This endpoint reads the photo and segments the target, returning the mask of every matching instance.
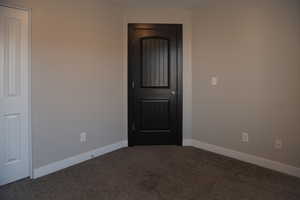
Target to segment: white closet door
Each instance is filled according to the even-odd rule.
[[[29,176],[29,150],[28,146],[29,142],[29,132],[28,101],[28,90],[29,86],[28,73],[29,72],[28,65],[28,14],[26,11],[4,7],[0,7],[0,185],[6,184]]]

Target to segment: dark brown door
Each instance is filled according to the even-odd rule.
[[[182,145],[182,25],[166,24],[129,24],[128,53],[129,71],[128,75],[129,85],[129,116],[128,124],[129,130],[128,136],[129,146],[138,145]]]

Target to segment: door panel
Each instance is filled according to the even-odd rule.
[[[180,58],[182,53],[180,48],[182,39],[181,29],[181,25],[173,25],[135,24],[129,24],[129,58],[129,126],[129,145],[158,144],[174,144],[181,145],[182,141],[181,121],[182,117],[178,111],[182,109],[181,100],[182,96],[180,91],[181,87],[181,60]]]
[[[9,183],[29,176],[29,166],[28,145],[29,141],[28,122],[28,53],[28,15],[26,11],[4,7],[0,7],[0,89],[0,185]]]
[[[144,133],[155,131],[161,131],[170,132],[170,103],[169,99],[143,99],[145,100],[141,100],[140,104],[141,110],[140,116],[141,118],[141,122],[140,131]]]
[[[4,58],[5,63],[4,64],[4,78],[5,94],[10,97],[17,96],[20,94],[20,65],[21,59],[20,48],[21,30],[20,32],[21,27],[21,23],[19,19],[11,18],[4,18],[4,22],[5,40],[4,38],[5,48],[4,54],[6,58],[5,60]]]
[[[157,88],[162,87],[169,87],[169,53],[170,55],[169,48],[169,41],[165,39],[157,38],[142,38],[142,50],[141,54],[142,58],[142,88],[153,87]]]
[[[8,115],[4,116],[4,138],[5,144],[4,151],[5,157],[4,155],[5,160],[4,164],[7,165],[14,164],[12,163],[19,162],[21,159],[21,145],[22,147],[21,140],[22,142],[21,135],[21,118],[19,114],[10,114],[12,115]]]

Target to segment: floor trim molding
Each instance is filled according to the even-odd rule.
[[[282,163],[275,161],[237,151],[218,146],[192,139],[183,139],[183,146],[190,146],[212,152],[229,157],[246,162],[270,169],[277,171],[294,176],[299,177],[300,179],[300,168],[299,168]],[[39,168],[34,169],[33,174],[34,179],[53,173],[66,168],[80,163],[88,160],[105,154],[119,149],[128,146],[127,139],[119,142],[99,148],[94,150],[71,157],[60,161],[55,162]]]
[[[184,146],[191,146],[208,151],[212,152],[229,157],[246,162],[260,166],[287,174],[298,177],[300,178],[300,168],[299,168],[289,165],[275,161],[256,156],[245,153],[240,152],[222,147],[202,142],[197,140],[191,139],[187,139],[183,141]]]
[[[116,143],[99,148],[88,152],[84,153],[59,161],[41,167],[33,170],[33,178],[35,179],[58,171],[66,168],[80,163],[88,160],[105,154],[119,149],[128,146],[127,140],[125,140]]]

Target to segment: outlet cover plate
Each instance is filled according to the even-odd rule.
[[[86,138],[87,134],[84,132],[83,131],[80,135],[80,142],[82,143],[86,142]]]
[[[243,132],[242,135],[242,142],[249,142],[249,134],[245,132]]]

